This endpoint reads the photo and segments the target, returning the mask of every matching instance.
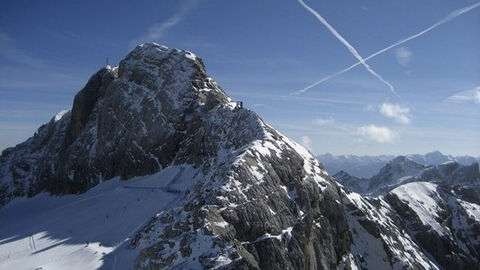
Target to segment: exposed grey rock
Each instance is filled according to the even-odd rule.
[[[345,173],[340,175],[348,187],[365,188],[365,192],[378,191],[389,195],[372,198],[348,191],[327,174],[323,166],[305,149],[269,126],[254,112],[237,106],[207,74],[201,59],[190,52],[167,48],[153,43],[137,46],[116,68],[103,68],[94,75],[76,96],[71,111],[56,116],[27,141],[3,152],[0,158],[0,206],[19,196],[31,196],[44,191],[56,194],[81,193],[102,182],[116,177],[126,180],[136,176],[149,175],[171,166],[190,166],[195,173],[189,186],[182,189],[171,188],[167,190],[178,195],[172,204],[146,222],[139,220],[139,229],[127,244],[138,252],[134,267],[138,269],[211,269],[443,269],[466,269],[478,262],[480,226],[476,212],[480,196],[477,191],[478,165],[465,168],[451,163],[425,168],[406,158],[397,158],[384,168],[380,174],[369,180],[351,178]],[[426,223],[418,201],[409,201],[401,196],[407,183],[418,180],[414,174],[418,170],[424,178],[439,185],[439,192],[424,188],[437,199],[433,219]],[[446,226],[451,234],[438,234],[438,223]]]
[[[353,264],[360,269],[438,269],[435,262],[430,260],[429,255],[424,253],[421,246],[417,244],[414,238],[404,231],[401,217],[395,212],[384,198],[375,198],[363,197],[358,194],[348,191],[343,193],[343,201],[345,205],[348,223],[352,237],[349,256],[344,259],[351,261],[346,266]]]
[[[194,186],[186,192],[180,206],[155,216],[131,240],[130,246],[141,251],[134,267],[141,269],[158,269],[193,265],[197,268],[220,267],[224,269],[334,269],[348,251],[351,239],[341,203],[340,189],[308,151],[268,126],[252,111],[238,107],[206,73],[201,59],[191,53],[150,43],[138,46],[121,61],[118,68],[104,68],[97,72],[77,95],[71,112],[39,129],[38,134],[22,144],[3,153],[1,166],[2,174],[1,183],[5,185],[3,203],[14,197],[46,191],[58,194],[83,192],[103,181],[116,177],[127,179],[136,176],[147,175],[172,165],[190,165],[202,172]]]
[[[422,201],[401,199],[405,196],[404,192],[408,192],[412,189],[397,189],[385,196],[385,198],[392,207],[398,213],[402,220],[402,225],[424,250],[429,253],[442,268],[447,269],[476,269],[480,264],[480,222],[479,217],[472,217],[467,210],[471,205],[457,198],[451,190],[449,186],[443,186],[431,184],[428,186],[433,188],[431,196],[435,202],[434,208]],[[434,218],[425,217],[425,213],[417,211],[418,207],[428,207],[428,211]],[[413,183],[408,186],[419,185],[423,185],[423,183]],[[432,220],[433,223],[427,223],[426,220]]]

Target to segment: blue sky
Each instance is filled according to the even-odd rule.
[[[465,154],[480,156],[480,31],[480,7],[470,10],[424,34],[367,61],[371,68],[393,86],[399,97],[392,93],[387,85],[376,78],[361,65],[300,94],[292,94],[323,78],[358,62],[345,45],[296,0],[259,0],[227,1],[222,0],[150,1],[0,1],[0,149],[14,145],[31,136],[36,129],[59,111],[71,107],[74,96],[93,73],[104,65],[106,56],[116,65],[138,42],[153,41],[172,47],[189,50],[202,57],[209,73],[234,100],[243,100],[246,107],[255,111],[276,129],[307,146],[313,153],[356,154],[394,154],[423,153],[434,150],[456,155]],[[439,21],[453,11],[477,3],[469,0],[406,0],[402,1],[320,0],[303,0],[317,12],[364,58],[396,42],[419,32]]]

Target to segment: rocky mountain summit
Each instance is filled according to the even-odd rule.
[[[216,82],[208,76],[201,58],[190,52],[169,48],[153,43],[138,45],[115,67],[106,67],[96,72],[76,96],[71,110],[56,115],[25,142],[5,150],[0,158],[0,221],[0,256],[0,268],[16,268],[21,261],[25,269],[45,268],[158,269],[465,269],[478,264],[480,211],[477,193],[466,185],[442,191],[442,184],[434,181],[440,176],[453,183],[459,179],[473,187],[477,182],[470,177],[474,170],[447,164],[432,169],[403,158],[395,159],[376,176],[358,184],[353,176],[346,181],[366,190],[351,191],[336,182],[307,150],[269,126],[256,114],[232,101]],[[408,181],[396,181],[419,172],[430,183],[420,184],[415,176]],[[359,195],[374,188],[383,192],[382,196],[374,197]],[[346,179],[349,174],[343,173],[338,179]]]
[[[137,47],[122,60],[117,68],[106,67],[94,74],[83,89],[76,95],[71,112],[59,115],[40,128],[32,138],[2,153],[1,166],[2,205],[19,196],[32,196],[44,191],[56,194],[82,193],[99,184],[115,177],[126,179],[137,176],[150,175],[173,166],[188,167],[195,171],[189,185],[166,188],[166,192],[181,194],[176,203],[155,216],[132,237],[131,248],[141,251],[134,263],[136,269],[186,267],[196,268],[277,269],[334,269],[348,250],[350,241],[347,223],[342,209],[340,189],[309,152],[270,127],[252,111],[238,107],[206,73],[202,60],[190,52],[172,49],[149,42]]]

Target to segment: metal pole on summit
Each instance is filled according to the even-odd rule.
[[[108,66],[109,65],[108,60],[109,60],[107,56],[106,59],[106,66]]]

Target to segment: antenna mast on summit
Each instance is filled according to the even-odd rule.
[[[107,56],[106,58],[106,66],[110,65],[109,64],[108,61],[109,63],[109,58]]]

